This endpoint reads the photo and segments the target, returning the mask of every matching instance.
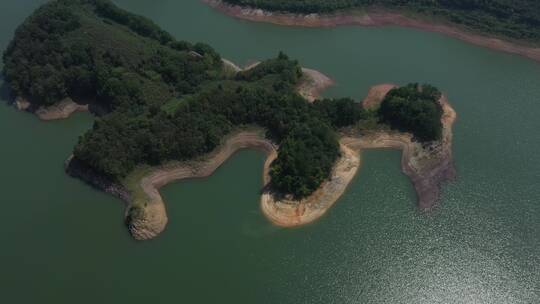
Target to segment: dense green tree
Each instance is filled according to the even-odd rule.
[[[442,133],[442,124],[441,119],[443,111],[442,107],[439,102],[441,94],[437,89],[432,86],[428,85],[419,86],[418,84],[409,84],[409,85],[391,90],[383,100],[379,109],[379,115],[382,122],[387,123],[393,128],[403,131],[413,133],[416,138],[421,141],[432,141],[441,139]]]
[[[313,103],[316,110],[327,121],[336,128],[346,127],[352,125],[365,117],[365,113],[363,109],[360,105],[349,98],[343,98],[339,99],[329,99],[317,100]]]
[[[311,194],[328,177],[340,151],[335,130],[354,124],[367,114],[352,99],[324,99],[311,104],[294,91],[303,75],[298,62],[281,53],[276,58],[261,62],[258,66],[232,76],[224,70],[220,55],[207,44],[178,41],[145,18],[123,11],[107,0],[57,0],[49,2],[29,17],[17,31],[14,39],[4,54],[5,74],[15,94],[27,97],[38,106],[54,104],[63,98],[93,97],[107,109],[108,113],[97,118],[92,128],[81,137],[74,149],[74,157],[90,168],[119,182],[141,164],[156,165],[173,160],[189,160],[216,149],[226,135],[236,128],[246,125],[258,125],[266,128],[268,137],[280,145],[278,157],[271,166],[272,184],[275,190],[301,198]],[[408,109],[410,104],[400,105],[401,99],[432,101],[439,92],[434,88],[425,85],[421,90],[417,87],[392,91],[388,112],[381,112],[382,117],[395,124],[393,111],[403,109],[394,105],[393,99],[399,100],[398,105]],[[414,126],[397,119],[401,128],[419,128],[412,130],[421,138],[432,136],[428,129],[437,112],[422,104],[418,110],[413,106]]]
[[[294,125],[288,135],[281,143],[279,150],[279,156],[272,164],[270,174],[272,178],[272,185],[276,188],[284,193],[289,193],[298,198],[302,198],[310,194],[318,188],[323,181],[327,179],[334,163],[339,155],[339,145],[334,132],[332,132],[331,128],[322,121],[312,120],[306,123]]]

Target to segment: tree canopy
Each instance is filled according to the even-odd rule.
[[[382,102],[378,112],[382,122],[387,123],[393,128],[406,132],[411,132],[419,141],[432,141],[441,139],[442,133],[442,124],[441,119],[443,112],[442,105],[438,102],[442,95],[435,87],[428,85],[409,84],[403,87],[392,89],[386,96]]]
[[[271,166],[272,185],[275,190],[301,198],[311,194],[329,176],[332,167],[340,153],[337,137],[337,129],[355,124],[367,115],[360,105],[348,98],[319,100],[310,104],[294,90],[303,76],[299,63],[281,52],[276,58],[264,61],[252,69],[232,74],[223,65],[220,55],[208,44],[179,41],[147,19],[124,11],[107,0],[58,0],[49,2],[39,9],[21,25],[3,57],[5,64],[4,73],[15,94],[26,97],[37,106],[51,105],[65,98],[92,98],[106,107],[107,113],[97,118],[91,130],[80,137],[73,153],[75,158],[95,171],[120,182],[138,166],[163,164],[169,161],[189,160],[214,150],[233,129],[248,125],[259,125],[267,130],[267,136],[279,145],[278,157]],[[429,129],[437,111],[430,102],[438,91],[425,85],[421,91],[417,86],[393,91],[380,115],[384,120],[400,128],[411,130],[421,138],[435,138]],[[393,113],[410,107],[411,122]],[[420,100],[419,105],[411,105],[413,100]]]

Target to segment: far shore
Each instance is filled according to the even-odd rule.
[[[358,14],[343,12],[332,14],[312,14],[306,15],[266,11],[259,9],[250,8],[227,4],[219,0],[200,0],[226,14],[237,18],[259,22],[264,22],[288,26],[317,27],[332,27],[344,25],[353,25],[371,27],[396,26],[411,28],[432,32],[440,33],[475,45],[509,53],[520,55],[536,61],[540,61],[540,47],[528,46],[525,43],[515,42],[476,33],[462,29],[457,26],[408,17],[398,12],[386,10],[369,10],[363,14]]]

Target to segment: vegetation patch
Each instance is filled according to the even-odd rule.
[[[443,126],[441,120],[443,112],[442,106],[439,102],[441,94],[434,86],[427,85],[410,84],[406,86],[390,90],[383,100],[378,111],[381,122],[385,123],[398,130],[414,134],[417,139],[421,141],[435,141],[441,139]]]
[[[162,165],[170,162],[191,160],[215,150],[233,130],[246,125],[256,125],[264,128],[269,138],[279,145],[278,157],[271,166],[272,187],[278,191],[300,199],[309,195],[326,179],[340,154],[337,132],[340,128],[354,125],[363,120],[373,120],[374,115],[380,115],[381,120],[401,130],[412,132],[421,140],[440,139],[440,132],[432,124],[441,118],[435,100],[440,94],[431,86],[410,86],[392,92],[378,113],[366,111],[351,99],[325,99],[309,103],[295,91],[303,74],[298,62],[281,53],[276,58],[265,61],[250,70],[235,73],[223,65],[220,55],[207,44],[179,41],[147,19],[124,11],[107,0],[58,0],[49,2],[39,9],[21,25],[3,57],[5,64],[4,74],[15,94],[25,97],[36,106],[52,105],[65,98],[97,100],[108,112],[97,118],[91,130],[81,136],[73,152],[75,159],[116,182],[134,184],[134,178],[151,166]]]

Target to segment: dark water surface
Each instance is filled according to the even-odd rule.
[[[540,65],[524,58],[475,47],[441,35],[397,28],[370,28],[344,27],[329,29],[290,28],[242,21],[224,16],[195,0],[117,0],[120,6],[151,18],[179,38],[210,43],[227,58],[242,64],[276,55],[282,49],[305,65],[323,71],[338,82],[326,95],[362,98],[370,86],[382,82],[431,82],[446,91],[459,116],[455,129],[455,156],[459,179],[445,188],[441,206],[429,216],[415,210],[416,196],[408,179],[400,172],[398,151],[368,151],[363,154],[363,166],[348,192],[324,218],[312,225],[295,229],[280,229],[268,223],[259,210],[258,199],[264,155],[246,150],[234,156],[210,178],[174,183],[161,191],[168,204],[170,222],[164,234],[153,241],[133,242],[122,223],[123,203],[63,174],[62,165],[80,135],[91,126],[92,116],[80,113],[67,120],[45,123],[0,101],[0,134],[3,144],[0,150],[0,183],[2,191],[0,221],[0,303],[267,303],[272,304],[327,303],[487,303],[540,303]],[[5,49],[17,25],[44,0],[3,0],[0,4],[0,49]],[[8,98],[2,89],[2,101]]]

